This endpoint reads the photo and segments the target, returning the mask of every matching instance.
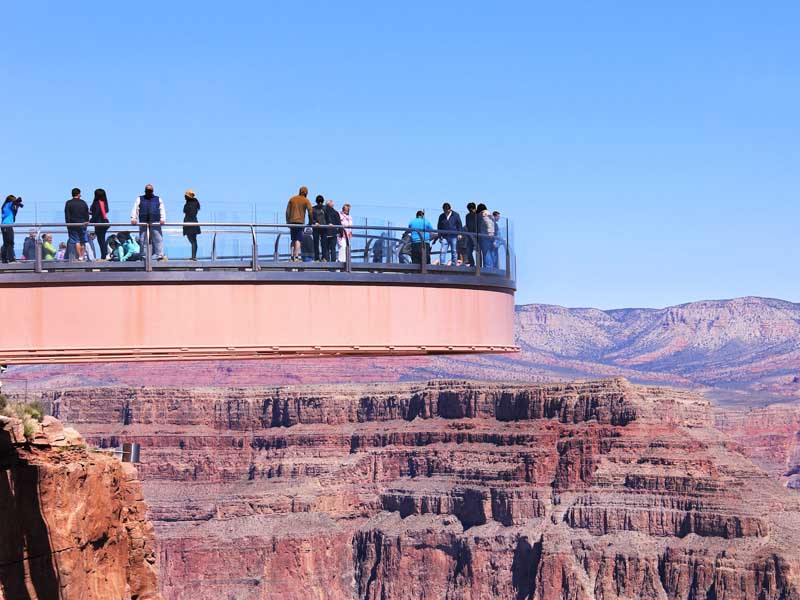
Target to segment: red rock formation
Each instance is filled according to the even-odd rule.
[[[715,430],[709,401],[689,393],[630,385],[625,380],[551,385],[445,382],[382,385],[231,389],[110,389],[66,391],[46,398],[64,420],[79,424],[90,440],[99,444],[131,440],[143,444],[142,479],[157,531],[164,595],[172,599],[368,598],[663,599],[799,599],[800,579],[800,500],[741,455],[729,438]]]
[[[20,420],[0,417],[0,600],[158,600],[152,525],[146,519],[146,510],[135,468],[102,454],[88,451],[80,435],[48,416],[26,441]]]

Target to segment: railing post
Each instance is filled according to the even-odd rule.
[[[420,269],[423,274],[427,273],[427,260],[428,258],[427,247],[425,239],[425,230],[423,230],[417,234],[420,236],[420,245],[421,267]]]
[[[35,258],[34,271],[37,273],[41,273],[43,269],[42,268],[42,256],[43,252],[41,239],[38,235],[35,241]]]
[[[212,262],[216,261],[216,241],[217,233],[215,230],[214,233],[212,237],[212,243],[211,260]]]
[[[511,255],[510,251],[509,234],[509,226],[508,219],[506,219],[506,233],[504,241],[505,245],[506,263],[506,279],[509,280],[511,279],[511,261],[510,259]]]
[[[482,250],[480,246],[480,240],[479,238],[480,234],[475,234],[475,275],[480,277],[481,273],[482,261],[483,259],[482,254]]]
[[[145,251],[145,272],[152,272],[152,252],[150,246],[150,225],[148,222],[145,226],[144,237],[145,237],[143,246]]]
[[[347,230],[345,228],[345,232],[343,237],[345,241],[346,245],[346,255],[345,270],[348,274],[352,272],[352,260],[351,249],[350,238],[347,234]]]
[[[252,269],[254,272],[259,270],[258,257],[258,253],[257,238],[255,228],[252,224],[251,226],[252,242]]]

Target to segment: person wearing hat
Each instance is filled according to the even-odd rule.
[[[2,225],[14,225],[18,209],[23,206],[21,197],[17,197],[8,194],[0,210],[0,220]],[[14,228],[10,227],[2,227],[2,247],[0,247],[0,256],[3,263],[11,263],[16,262],[14,250]]]
[[[198,223],[198,218],[197,216],[200,209],[200,204],[195,194],[192,189],[188,189],[185,193],[185,204],[183,208],[184,218],[184,223]],[[191,247],[192,255],[190,260],[197,261],[197,237],[201,232],[201,227],[194,225],[183,225],[183,234],[189,240]]]

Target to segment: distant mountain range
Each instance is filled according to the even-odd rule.
[[[730,300],[701,301],[660,309],[632,309],[602,310],[537,304],[518,306],[516,310],[517,341],[523,352],[517,357],[476,358],[481,371],[504,370],[506,377],[524,377],[524,373],[535,373],[537,377],[595,377],[599,375],[623,375],[635,381],[663,383],[708,388],[707,392],[729,400],[776,396],[800,398],[800,304],[774,299],[747,297]],[[448,364],[454,360],[459,364],[458,370],[472,359],[436,359],[444,372],[452,372]]]
[[[630,309],[604,310],[535,304],[516,307],[517,342],[523,351],[516,356],[497,356],[376,359],[328,359],[223,363],[192,363],[176,370],[169,365],[124,365],[20,367],[8,373],[49,385],[121,384],[126,385],[204,385],[236,385],[365,381],[419,380],[440,377],[487,379],[546,380],[621,375],[635,381],[700,388],[726,402],[800,398],[800,304],[774,299],[748,297],[729,300],[695,302],[661,309]]]

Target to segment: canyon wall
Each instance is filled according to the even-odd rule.
[[[152,526],[146,519],[146,508],[135,468],[103,454],[88,451],[79,434],[47,416],[41,424],[28,423],[28,432],[20,419],[0,417],[0,600],[160,600],[156,578],[156,555]]]
[[[545,600],[566,598],[779,599],[800,599],[800,497],[744,457],[738,444],[715,428],[710,402],[692,393],[634,385],[618,380],[546,385],[440,381],[410,384],[197,389],[109,388],[67,390],[42,396],[52,411],[66,422],[78,425],[90,443],[107,446],[133,440],[142,444],[141,478],[156,529],[163,595],[167,598],[262,600],[275,598],[454,599],[504,598]]]

